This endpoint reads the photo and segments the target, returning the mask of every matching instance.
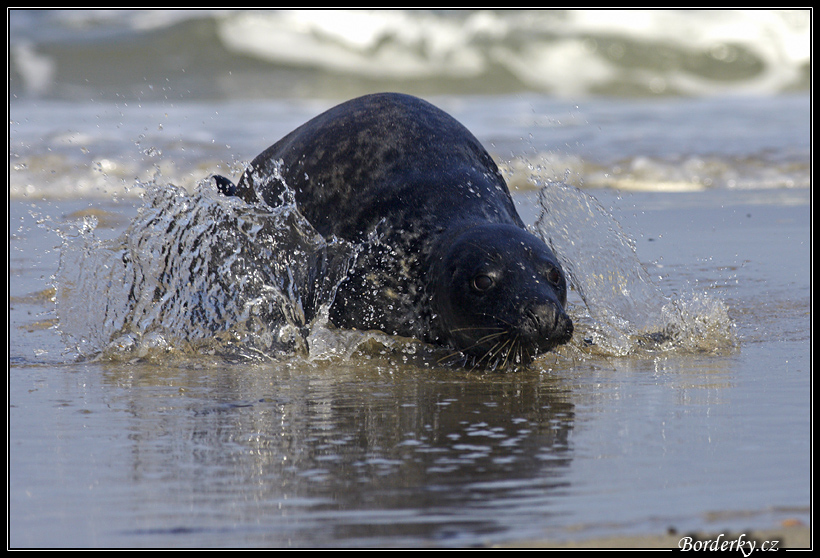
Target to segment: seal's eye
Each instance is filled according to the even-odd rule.
[[[562,277],[560,270],[556,267],[551,267],[547,273],[546,277],[549,282],[554,286],[560,286]]]
[[[490,289],[494,285],[494,281],[489,275],[483,274],[479,274],[474,277],[471,283],[472,288],[479,292],[484,292]]]

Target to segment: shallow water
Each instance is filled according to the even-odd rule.
[[[241,15],[179,16],[179,27],[141,13],[76,15],[68,23],[47,11],[46,21],[12,20],[13,81],[21,64],[24,83],[13,82],[10,117],[9,285],[9,544],[13,547],[278,547],[469,546],[631,534],[776,528],[786,519],[810,524],[811,296],[810,95],[798,85],[809,54],[783,59],[796,28],[744,14],[744,44],[727,42],[738,78],[734,85],[687,77],[688,62],[673,72],[641,62],[639,40],[621,42],[629,56],[607,62],[629,70],[609,75],[613,86],[564,77],[545,90],[533,85],[499,93],[492,84],[499,68],[488,70],[482,97],[471,94],[479,78],[460,82],[435,76],[412,82],[371,81],[274,63],[265,71],[233,50],[211,57],[218,69],[183,64],[188,72],[163,74],[186,57],[158,59],[139,82],[124,86],[116,62],[167,41],[214,44],[215,29],[256,25]],[[314,355],[251,360],[188,350],[154,335],[138,350],[78,359],[73,329],[58,325],[54,290],[63,244],[82,222],[96,241],[115,240],[129,227],[143,203],[144,185],[174,183],[191,191],[211,172],[236,176],[246,162],[286,132],[335,102],[330,97],[390,86],[431,94],[431,100],[463,121],[503,164],[524,222],[535,225],[540,212],[537,186],[553,181],[572,183],[594,198],[624,232],[652,285],[688,319],[687,339],[720,340],[728,323],[733,343],[681,347],[634,346],[623,354],[602,344],[594,308],[621,309],[611,296],[588,308],[577,289],[570,296],[573,311],[596,346],[577,336],[571,345],[507,375],[438,367],[423,346],[390,338],[314,330]],[[619,23],[569,17],[550,32],[589,45],[620,31]],[[686,87],[695,97],[623,98],[618,91],[647,90],[660,79]],[[303,97],[267,97],[256,81],[240,92],[235,82],[255,71]],[[100,283],[99,296],[84,298],[83,318],[124,302]],[[580,49],[574,66],[600,68],[597,54],[617,52],[617,41],[602,49]],[[686,32],[653,40],[681,55],[691,47]],[[537,78],[540,58],[535,50],[521,49],[523,77]],[[531,20],[520,16],[497,46],[508,50]],[[613,236],[597,230],[584,237],[607,251]],[[783,47],[758,50],[765,35]],[[725,28],[720,19],[704,27],[712,33]],[[651,74],[645,85],[632,87],[644,70]]]
[[[737,530],[774,525],[788,517],[808,521],[810,370],[809,204],[806,191],[759,194],[736,195],[721,208],[716,196],[688,195],[635,194],[610,200],[625,208],[621,219],[654,236],[638,241],[639,252],[665,263],[652,269],[667,292],[697,288],[722,294],[741,338],[739,349],[718,354],[688,352],[613,358],[572,351],[540,360],[534,368],[510,374],[486,374],[413,365],[401,350],[374,343],[352,356],[312,362],[302,359],[250,364],[170,353],[147,360],[74,362],[47,321],[53,314],[44,298],[25,298],[37,283],[46,283],[56,261],[52,232],[30,226],[24,244],[38,246],[37,255],[12,251],[10,407],[10,522],[12,546],[362,546],[473,545],[547,537],[551,539],[708,528]],[[30,204],[14,203],[11,216],[26,221]],[[690,227],[707,217],[711,227]]]

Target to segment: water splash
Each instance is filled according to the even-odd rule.
[[[666,295],[652,279],[638,259],[633,241],[624,233],[619,224],[593,197],[574,187],[560,182],[547,182],[539,192],[540,214],[533,229],[557,254],[572,286],[584,303],[584,308],[577,308],[573,319],[580,336],[593,350],[611,355],[625,355],[643,351],[673,350],[718,351],[736,346],[734,325],[722,300],[704,295],[691,295],[676,300]]]
[[[106,242],[95,237],[93,224],[84,223],[64,238],[57,280],[58,313],[64,338],[82,355],[121,354],[128,358],[172,351],[197,352],[265,358],[281,354],[305,353],[311,323],[323,317],[323,305],[328,305],[354,254],[350,245],[335,239],[328,240],[319,235],[291,204],[275,208],[251,205],[219,194],[210,179],[200,184],[193,195],[171,185],[146,184],[145,205],[121,237]]]
[[[372,332],[348,332],[329,328],[327,315],[337,287],[356,258],[356,246],[319,235],[289,201],[278,207],[248,204],[238,198],[222,196],[210,179],[200,184],[192,195],[175,186],[159,184],[157,176],[150,184],[143,184],[145,204],[127,229],[114,240],[97,239],[95,219],[86,218],[64,233],[56,287],[59,322],[65,341],[81,355],[124,359],[211,354],[230,357],[264,359],[300,355],[312,361],[345,358],[374,345],[393,351],[411,350],[418,345]],[[570,307],[581,348],[607,355],[624,355],[665,350],[719,351],[735,345],[734,326],[722,301],[706,295],[671,300],[652,280],[637,258],[634,245],[611,216],[594,198],[564,183],[547,183],[540,192],[541,213],[533,228],[560,257],[571,284],[584,303]]]

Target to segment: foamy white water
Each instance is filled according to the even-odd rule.
[[[379,89],[445,86],[449,91],[500,92],[531,90],[569,98],[603,94],[703,95],[772,94],[807,87],[810,62],[810,12],[806,10],[555,10],[469,11],[406,10],[344,11],[303,10],[239,11],[12,11],[10,16],[12,93],[76,97],[84,91],[86,97],[133,94],[143,99],[180,97],[179,85],[152,77],[171,73],[191,85],[186,95],[235,97],[264,95],[264,79],[277,76],[288,83],[268,84],[269,90],[324,96],[322,84],[335,83],[338,76],[354,76]],[[144,60],[144,75],[126,75],[116,61],[155,44],[166,44],[167,59]],[[93,68],[81,65],[80,54]]]

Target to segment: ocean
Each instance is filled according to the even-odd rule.
[[[454,547],[544,545],[663,533],[746,533],[811,524],[811,11],[762,10],[416,11],[9,10],[9,547]],[[570,312],[577,328],[572,342],[526,367],[504,373],[442,366],[424,344],[372,332],[344,332],[319,321],[300,322],[298,280],[309,257],[336,249],[330,239],[307,238],[287,214],[275,220],[216,196],[210,175],[238,176],[250,160],[292,129],[343,100],[380,90],[419,95],[453,115],[479,138],[501,167],[524,222],[552,244],[571,276]],[[235,323],[248,301],[243,291],[218,288],[212,277],[159,273],[170,253],[209,259],[219,247],[208,226],[234,222],[279,239],[271,281],[295,288],[276,291],[278,320]]]

